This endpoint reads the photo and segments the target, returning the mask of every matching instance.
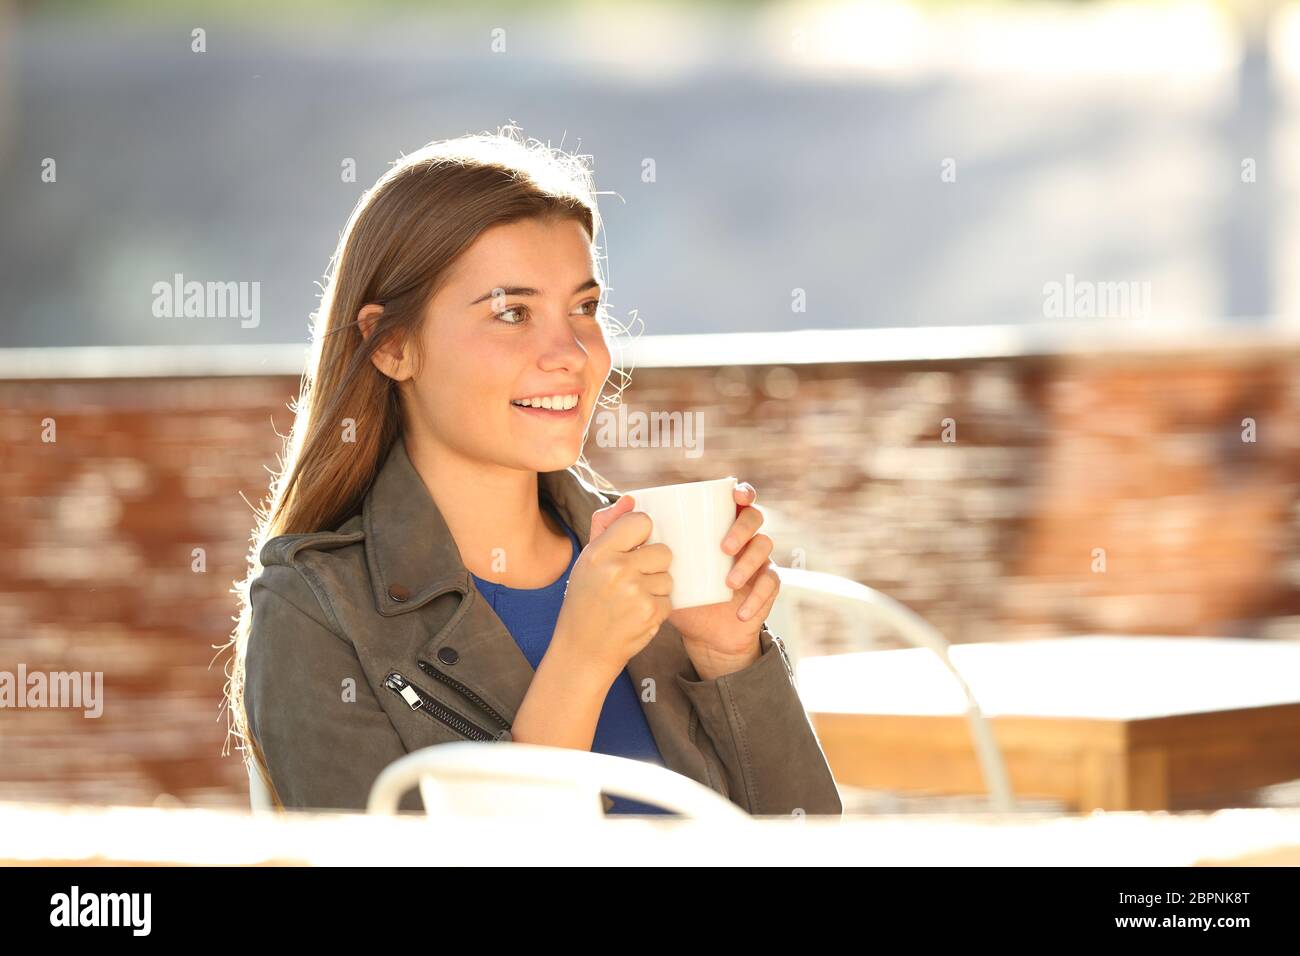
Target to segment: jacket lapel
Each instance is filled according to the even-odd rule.
[[[448,526],[409,457],[401,435],[392,446],[363,503],[366,554],[376,607],[381,615],[394,618],[433,602],[436,611],[421,616],[427,634],[418,643],[416,657],[438,668],[512,723],[535,672],[498,616],[475,589]],[[698,780],[705,779],[702,759],[687,736],[691,706],[675,685],[675,674],[699,680],[675,628],[666,621],[653,640],[626,665],[665,764]],[[617,501],[618,494],[602,493],[571,469],[539,473],[539,492],[548,495],[584,548],[588,544],[592,513]]]

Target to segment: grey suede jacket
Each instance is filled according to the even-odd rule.
[[[261,747],[275,792],[285,808],[364,810],[371,785],[383,768],[412,750],[457,740],[510,741],[509,728],[535,674],[499,617],[476,590],[447,526],[399,436],[389,451],[364,500],[361,512],[332,531],[281,535],[267,541],[259,553],[262,569],[251,584],[251,628],[246,649],[245,704],[250,731]],[[626,664],[635,688],[654,678],[655,700],[641,704],[666,767],[712,788],[751,814],[841,814],[842,805],[835,781],[799,697],[781,640],[763,625],[760,658],[741,671],[701,681],[675,628],[666,621],[649,644]],[[539,492],[549,497],[586,547],[593,513],[619,497],[598,491],[572,468],[539,474]],[[403,797],[401,810],[422,810],[418,788]]]

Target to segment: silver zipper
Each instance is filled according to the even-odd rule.
[[[507,741],[511,739],[509,728],[494,732],[484,728],[437,700],[431,695],[412,684],[399,672],[393,671],[386,676],[385,685],[401,696],[412,710],[421,710],[432,718],[450,727],[464,737],[482,741]]]
[[[474,704],[500,728],[508,730],[510,726],[509,722],[478,695],[467,686],[451,677],[428,661],[420,658],[417,662],[420,669],[425,673],[451,688]]]

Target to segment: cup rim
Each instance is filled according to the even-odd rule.
[[[739,483],[739,479],[735,476],[729,475],[721,478],[709,479],[687,482],[672,483],[664,485],[650,486],[645,486],[620,492],[620,496],[634,496],[636,492],[655,491],[672,488],[682,488],[726,482]]]

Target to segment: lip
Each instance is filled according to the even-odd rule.
[[[532,395],[518,396],[510,401],[513,402],[518,400],[553,397],[558,395],[566,397],[571,395],[576,396],[580,404],[585,391],[584,387],[569,387],[551,391],[544,391],[531,394]]]
[[[519,406],[510,402],[510,407],[522,413],[534,416],[540,416],[559,421],[576,418],[581,407],[581,400],[571,408],[559,411],[550,409]]]

